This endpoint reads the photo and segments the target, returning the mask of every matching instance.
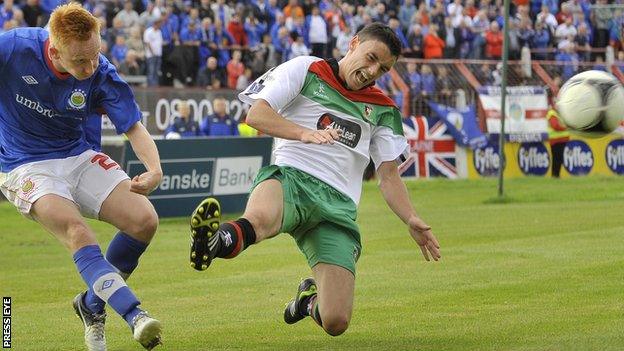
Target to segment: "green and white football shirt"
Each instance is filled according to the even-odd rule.
[[[321,130],[329,127],[342,130],[342,137],[332,145],[305,144],[299,141],[276,138],[273,152],[276,164],[280,166],[291,166],[314,176],[347,195],[357,204],[361,196],[362,176],[370,157],[377,167],[383,162],[397,160],[401,154],[408,152],[408,143],[403,135],[401,115],[394,103],[377,88],[368,87],[358,91],[350,91],[345,88],[327,61],[312,56],[302,56],[284,63],[270,70],[251,84],[247,89],[239,94],[239,100],[251,104],[260,99],[267,101],[270,106],[286,119],[307,128]]]

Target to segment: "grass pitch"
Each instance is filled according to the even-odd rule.
[[[493,201],[496,197],[496,180],[418,181],[407,183],[414,203],[422,217],[432,226],[442,246],[442,262],[426,263],[403,225],[385,205],[374,183],[366,183],[359,216],[364,248],[358,267],[354,313],[350,329],[341,337],[328,337],[308,319],[291,326],[282,323],[283,306],[293,295],[300,278],[310,275],[306,262],[289,235],[282,235],[249,249],[235,260],[216,260],[207,272],[197,272],[189,267],[187,219],[162,219],[158,234],[129,283],[148,311],[164,323],[164,350],[620,350],[624,348],[624,239],[624,179],[591,177],[563,179],[527,178],[506,181],[506,201]],[[84,288],[68,252],[35,223],[21,218],[10,204],[0,202],[0,295],[12,297],[12,341],[14,350],[83,350],[83,329],[71,306],[71,298]],[[107,335],[109,350],[140,350],[124,322],[109,309]],[[111,226],[92,221],[101,243],[107,244],[115,232]]]

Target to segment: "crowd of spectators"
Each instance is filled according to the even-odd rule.
[[[375,21],[385,22],[394,29],[402,42],[404,56],[418,58],[501,59],[503,43],[503,0],[409,0],[395,1],[361,0],[357,1],[323,0],[84,0],[83,5],[102,21],[102,52],[126,75],[146,75],[149,86],[164,85],[199,86],[211,89],[225,88],[240,89],[269,68],[299,55],[340,58],[348,51],[349,40],[360,27]],[[624,58],[624,17],[620,9],[591,6],[608,4],[608,0],[567,0],[514,0],[511,9],[509,55],[511,59],[519,59],[522,47],[530,48],[534,59],[566,61],[592,61],[604,56],[604,47],[612,45],[619,56]],[[64,0],[3,0],[0,9],[0,32],[19,26],[44,26],[51,10]]]
[[[436,59],[483,59],[500,60],[503,48],[503,0],[403,0],[399,1],[357,0],[83,0],[83,5],[101,20],[102,52],[125,76],[146,76],[147,86],[195,86],[214,90],[224,88],[241,90],[268,69],[294,57],[304,55],[341,58],[347,53],[350,38],[366,24],[377,21],[387,23],[397,34],[403,44],[403,55],[409,58]],[[510,11],[509,44],[509,59],[519,59],[523,48],[528,47],[534,60],[556,60],[558,67],[552,74],[564,81],[579,71],[578,63],[592,61],[595,69],[606,69],[604,54],[606,46],[611,45],[617,54],[615,63],[624,70],[624,14],[617,6],[603,7],[591,5],[608,5],[610,0],[513,0]],[[448,104],[453,104],[453,85],[445,65],[407,63],[403,77],[409,88],[413,106],[426,106],[429,99]],[[0,0],[0,32],[19,26],[45,26],[51,10],[66,0]],[[498,85],[500,80],[500,66],[484,64],[472,72],[483,84]],[[393,98],[399,107],[403,104],[403,95],[386,74],[376,84]],[[209,135],[210,127],[179,124],[183,134]]]
[[[394,29],[402,42],[404,56],[418,58],[501,59],[503,43],[501,27],[503,23],[502,0],[407,0],[387,2],[376,0],[345,1],[337,0],[254,0],[235,1],[211,0],[84,0],[83,5],[101,20],[102,51],[122,74],[130,76],[145,75],[149,86],[165,85],[196,86],[212,89],[228,88],[240,90],[268,69],[299,55],[340,58],[346,53],[351,36],[365,24],[376,21],[384,22]],[[608,0],[596,0],[596,4],[585,0],[514,0],[511,9],[509,57],[517,60],[523,47],[530,48],[534,59],[555,60],[562,64],[556,73],[564,81],[578,71],[578,61],[595,61],[598,69],[604,65],[604,48],[609,44],[618,52],[616,64],[624,67],[624,17],[620,9],[594,7],[590,5],[606,5]],[[410,63],[404,78],[410,89],[411,97],[423,101],[433,96],[438,101],[450,100],[452,93],[447,71],[443,65],[414,64]],[[18,26],[44,26],[51,10],[65,0],[3,0],[0,9],[0,30],[5,31]],[[496,86],[499,70],[488,64],[472,73],[480,79]],[[377,84],[401,105],[402,95],[389,77],[385,75]]]

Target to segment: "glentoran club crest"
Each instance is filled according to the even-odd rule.
[[[368,119],[369,118],[371,114],[373,109],[372,107],[368,105],[364,105],[364,118]]]
[[[70,107],[74,109],[79,109],[77,110],[84,108],[86,104],[86,92],[80,89],[74,89],[71,94],[69,98],[69,103]]]

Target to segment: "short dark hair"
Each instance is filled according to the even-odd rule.
[[[356,34],[361,42],[369,40],[375,40],[379,41],[383,43],[387,46],[390,51],[392,55],[398,58],[401,53],[401,48],[402,46],[400,40],[396,34],[391,28],[386,25],[381,23],[376,22],[366,26],[362,29]]]

